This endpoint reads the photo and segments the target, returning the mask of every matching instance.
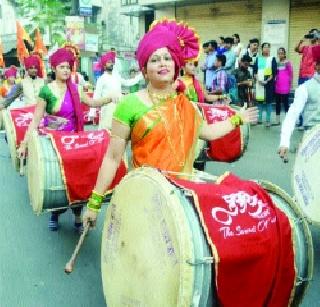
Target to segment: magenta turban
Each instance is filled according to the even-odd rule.
[[[51,66],[55,68],[55,67],[64,62],[68,62],[70,66],[71,70],[73,68],[75,61],[75,56],[72,51],[69,50],[65,48],[61,48],[59,49],[51,55],[50,60]]]
[[[16,79],[17,72],[17,68],[14,66],[12,66],[6,70],[4,74],[7,79],[10,77],[15,77]]]
[[[113,51],[109,51],[111,52],[108,52],[101,56],[100,60],[100,64],[103,70],[104,66],[105,68],[106,63],[112,61],[110,62],[115,63],[116,53]]]
[[[34,67],[36,68],[38,72],[38,75],[40,78],[41,74],[41,67],[40,69],[41,62],[40,64],[41,59],[37,55],[33,55],[28,57],[27,56],[24,60],[24,63],[26,70],[31,69],[29,68]]]
[[[136,54],[137,61],[141,70],[144,68],[151,54],[158,49],[167,47],[175,63],[176,69],[176,78],[179,70],[187,60],[194,60],[198,58],[200,49],[199,38],[195,33],[193,29],[189,28],[186,24],[178,23],[174,20],[170,21],[165,19],[161,21],[155,21],[148,32],[144,35],[139,44]]]

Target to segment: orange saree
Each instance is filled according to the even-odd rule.
[[[197,138],[198,138],[202,121],[202,117],[193,104],[182,94],[173,97],[146,112],[136,123],[132,129],[131,137],[133,156],[133,163],[135,167],[146,165],[169,171],[191,173],[192,169],[195,156],[194,156]]]

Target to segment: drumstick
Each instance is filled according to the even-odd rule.
[[[19,162],[20,172],[19,170],[20,176],[24,176],[24,158],[22,157],[19,158]]]
[[[65,266],[64,271],[66,272],[64,273],[70,274],[73,270],[74,265],[77,257],[79,253],[80,249],[89,230],[90,226],[89,222],[88,224],[85,225],[84,230],[80,237],[78,242],[72,255],[70,259]]]

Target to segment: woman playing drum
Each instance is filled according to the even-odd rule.
[[[77,86],[71,82],[70,77],[75,58],[72,52],[64,48],[60,48],[50,57],[50,62],[56,76],[56,80],[49,84],[43,86],[40,91],[39,98],[34,115],[33,119],[18,150],[18,155],[23,158],[26,152],[28,141],[33,131],[37,129],[42,119],[44,118],[44,126],[50,129],[65,131],[83,131],[83,118],[80,100],[90,106],[97,107],[109,103],[112,98],[91,99],[79,92]],[[55,232],[58,228],[58,215],[67,209],[63,209],[52,213],[49,223],[49,229]],[[75,208],[73,211],[75,215],[75,229],[81,231],[82,227],[81,216],[81,208]],[[49,116],[44,116],[46,112]]]
[[[257,118],[257,110],[252,108],[237,114],[225,121],[210,125],[204,121],[194,105],[184,94],[177,94],[175,90],[174,81],[177,77],[179,70],[187,59],[191,60],[197,57],[199,52],[199,44],[198,39],[191,29],[185,27],[182,35],[178,35],[181,25],[174,22],[165,21],[155,25],[140,41],[136,55],[141,69],[148,84],[147,88],[133,94],[129,94],[120,101],[114,114],[112,129],[112,137],[110,145],[102,163],[95,188],[88,203],[88,208],[84,215],[84,223],[91,223],[92,227],[96,223],[97,215],[101,208],[102,196],[111,182],[129,139],[131,139],[134,166],[139,167],[143,165],[148,165],[163,170],[178,172],[191,173],[194,160],[194,153],[198,137],[208,141],[219,138],[230,132],[244,121],[255,122]]]

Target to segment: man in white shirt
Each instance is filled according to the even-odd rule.
[[[290,139],[294,129],[297,120],[302,112],[304,112],[304,125],[305,131],[320,123],[320,46],[313,46],[313,55],[315,63],[315,74],[312,79],[308,80],[297,88],[295,92],[295,96],[294,101],[290,107],[288,112],[282,125],[281,132],[281,137],[279,150],[278,152],[281,158],[286,162],[288,161],[287,155],[290,145]]]
[[[104,73],[98,78],[93,98],[96,99],[108,96],[108,97],[112,96],[112,102],[102,108],[101,113],[101,118],[102,122],[100,126],[104,128],[111,129],[112,119],[113,113],[116,107],[116,103],[118,102],[122,95],[121,86],[131,86],[139,82],[143,78],[141,73],[136,76],[135,78],[127,80],[121,78],[121,76],[117,73],[113,73],[115,63],[116,53],[111,51],[101,56],[100,62]],[[90,109],[89,117],[95,117],[95,109]]]

